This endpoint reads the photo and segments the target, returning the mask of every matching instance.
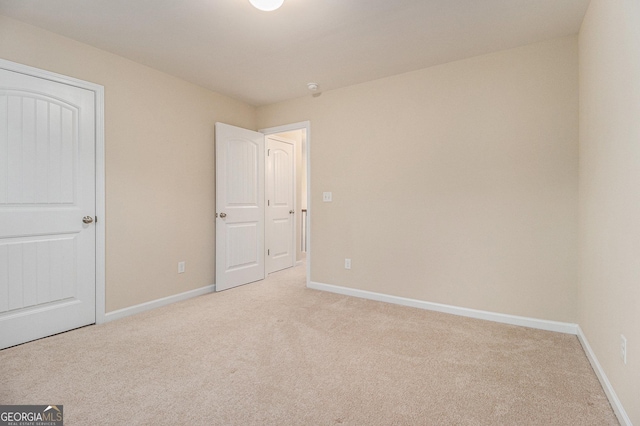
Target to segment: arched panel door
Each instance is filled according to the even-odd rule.
[[[265,220],[264,215],[264,134],[220,123],[216,124],[216,292],[265,278],[264,245]]]
[[[266,137],[267,149],[267,172],[266,176],[267,196],[266,224],[267,240],[267,274],[294,266],[296,253],[295,238],[295,169],[294,142],[274,135],[270,135]]]
[[[0,68],[0,331],[0,347],[6,347],[95,323],[96,250],[95,211],[95,93],[89,90]]]

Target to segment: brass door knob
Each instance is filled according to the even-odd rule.
[[[89,216],[84,216],[82,220],[84,224],[89,224],[93,223],[94,220],[93,217]]]

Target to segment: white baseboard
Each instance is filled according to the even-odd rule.
[[[583,332],[578,324],[559,322],[504,314],[471,309],[401,297],[315,282],[309,282],[308,287],[313,289],[377,301],[445,313],[461,316],[538,329],[575,335],[577,336],[599,380],[616,415],[622,426],[633,426],[605,373],[598,361]]]
[[[576,335],[578,331],[578,324],[560,322],[517,316],[472,309],[418,300],[349,288],[314,282],[309,282],[308,287],[313,289],[372,300],[384,302],[427,310],[434,311],[467,317],[532,328],[569,334]]]
[[[144,312],[150,310],[195,297],[210,293],[215,291],[215,285],[212,285],[170,296],[164,298],[158,299],[133,306],[106,313],[104,317],[104,323],[123,318],[132,315]]]
[[[633,426],[624,408],[607,377],[581,328],[578,324],[559,322],[511,315],[454,306],[389,295],[316,282],[308,282],[308,288],[344,295],[422,309],[495,322],[575,335],[577,336],[599,380],[616,415],[622,426]],[[108,322],[202,295],[210,293],[215,291],[215,284],[197,289],[118,310],[105,314],[104,323]]]
[[[626,412],[622,404],[608,379],[595,354],[590,346],[586,337],[581,328],[578,325],[577,336],[598,378],[617,417],[622,426],[632,426],[631,421]]]

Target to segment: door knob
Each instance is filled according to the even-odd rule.
[[[294,210],[290,210],[289,213],[289,214],[293,214],[296,212]]]
[[[220,218],[225,218],[227,216],[226,213],[223,212],[219,214]]]
[[[94,221],[93,217],[89,216],[86,216],[82,218],[83,223],[88,224],[92,223]]]

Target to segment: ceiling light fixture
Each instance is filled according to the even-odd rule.
[[[273,11],[281,7],[284,1],[285,0],[249,0],[252,5],[256,8],[263,11]]]

